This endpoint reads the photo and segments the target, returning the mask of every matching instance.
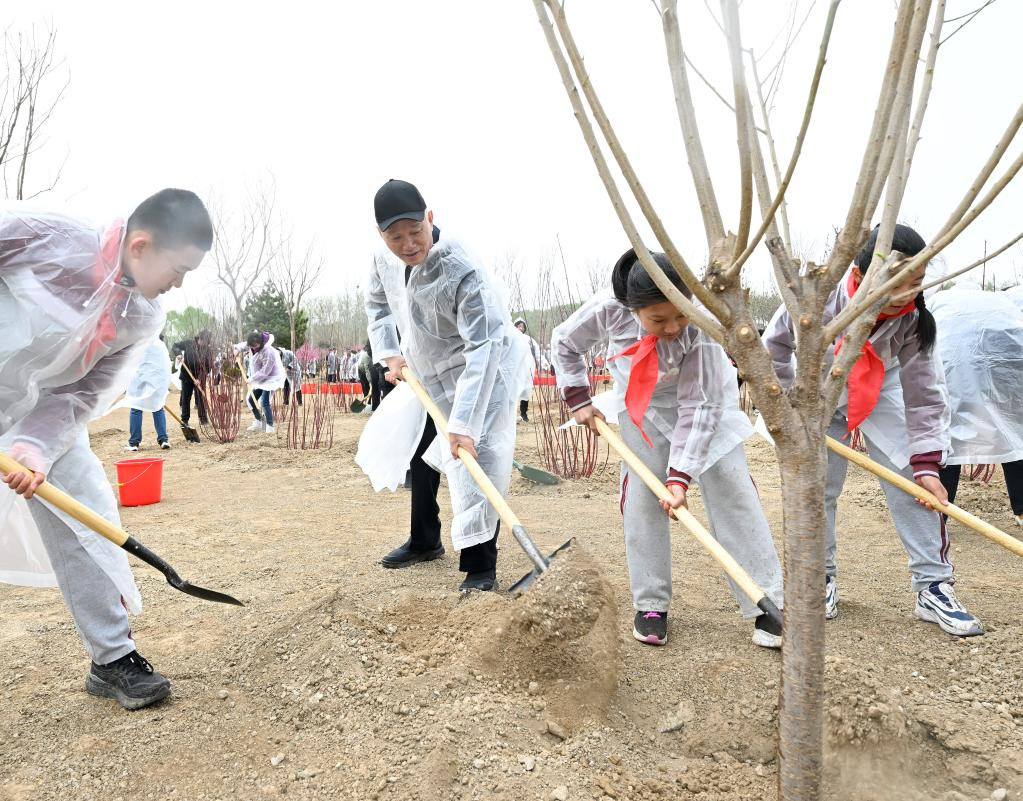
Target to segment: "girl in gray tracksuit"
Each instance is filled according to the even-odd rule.
[[[893,292],[889,306],[884,308],[850,376],[827,435],[842,440],[858,426],[865,439],[870,457],[884,466],[911,478],[943,500],[948,497],[938,478],[938,471],[950,448],[949,416],[942,364],[935,348],[935,323],[919,290],[923,280],[923,267]],[[949,541],[942,516],[894,486],[881,482],[897,532],[908,554],[913,588],[917,595],[915,615],[957,637],[983,634],[981,623],[960,604],[953,590],[953,567],[949,559]],[[829,450],[826,489],[826,526],[827,546],[825,570],[826,617],[830,619],[838,615],[838,597],[835,524],[837,501],[844,485],[847,461]],[[792,320],[783,305],[769,324],[763,336],[779,378],[787,385],[795,379],[795,338]],[[829,299],[823,316],[825,325],[850,303],[874,255],[877,233],[876,227],[849,271]],[[922,251],[926,242],[910,227],[897,225],[891,251],[913,256]],[[830,369],[836,345],[832,343],[824,369]]]
[[[667,616],[672,594],[671,571],[670,509],[684,505],[690,482],[699,481],[712,533],[780,608],[783,604],[781,568],[766,519],[748,469],[742,443],[753,431],[738,402],[736,374],[723,349],[684,317],[655,286],[630,249],[616,264],[612,277],[613,289],[596,294],[553,332],[551,350],[559,388],[578,422],[592,426],[593,416],[606,417],[619,424],[622,438],[649,468],[663,476],[675,499],[669,508],[622,464],[620,506],[623,515],[627,558],[635,610],[634,637],[641,642],[662,646],[667,641]],[[608,367],[615,379],[615,389],[592,399],[584,354],[597,344],[609,341]],[[753,642],[768,647],[780,647],[781,635],[748,597],[730,581],[744,618],[756,618]],[[689,297],[690,293],[662,253],[654,256],[678,288]]]

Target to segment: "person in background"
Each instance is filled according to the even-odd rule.
[[[369,397],[371,394],[371,370],[373,362],[371,343],[367,341],[364,348],[361,353],[357,365],[357,374],[362,387],[364,397]]]
[[[207,330],[202,330],[194,338],[174,343],[173,353],[183,355],[182,365],[179,375],[181,386],[180,405],[182,422],[188,426],[191,412],[191,401],[194,393],[196,408],[200,422],[208,425],[208,418],[201,386],[196,385],[196,381],[202,382],[210,371],[213,363],[212,334]]]
[[[524,337],[530,354],[533,372],[539,375],[541,359],[541,348],[535,339],[528,334],[526,320],[522,317],[518,317],[514,322],[515,329]],[[529,381],[524,383],[519,399],[519,407],[520,421],[529,423],[528,412],[528,407],[533,391],[532,374]]]
[[[956,498],[962,465],[1002,464],[1011,510],[1017,525],[1023,526],[1023,313],[1004,292],[988,292],[970,280],[960,280],[954,287],[937,293],[929,300],[929,307],[935,319],[938,333],[937,343],[944,370],[951,412],[951,454],[938,472],[951,502]]]
[[[327,383],[336,383],[338,380],[340,361],[335,347],[331,346],[326,357],[326,379]]]
[[[267,433],[274,433],[274,420],[271,402],[271,394],[274,390],[283,388],[286,377],[280,354],[273,346],[274,337],[271,333],[254,331],[248,335],[246,342],[235,345],[236,355],[248,350],[249,364],[247,368],[248,379],[251,390],[247,400],[255,419],[246,430],[255,431],[262,429]],[[262,404],[262,417],[258,406],[257,402]]]
[[[294,352],[284,347],[280,347],[281,361],[285,371],[285,382],[283,388],[283,405],[288,407],[292,391],[298,406],[303,406],[301,385],[302,377],[302,372],[300,363]]]
[[[142,441],[142,424],[145,409],[151,411],[156,432],[158,446],[166,451],[171,447],[168,440],[166,417],[164,407],[169,390],[171,376],[168,353],[163,341],[164,337],[162,333],[147,347],[142,361],[127,388],[125,402],[130,406],[129,421],[129,442],[126,450],[137,453]]]

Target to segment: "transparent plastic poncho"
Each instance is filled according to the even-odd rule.
[[[982,291],[977,284],[961,283],[950,289],[939,292],[928,303],[937,324],[938,348],[944,365],[952,418],[952,446],[948,464],[996,464],[1023,459],[1023,313],[1005,293]]]
[[[0,342],[0,450],[18,455],[27,467],[45,472],[52,483],[119,524],[113,492],[99,460],[90,452],[86,424],[104,413],[127,386],[146,347],[163,327],[164,315],[157,301],[144,298],[120,272],[119,256],[124,224],[98,228],[63,215],[9,206],[0,209],[0,318],[5,326]],[[53,585],[52,572],[24,500],[0,486],[0,580],[37,585]],[[54,508],[121,591],[130,610],[142,607],[123,551]]]

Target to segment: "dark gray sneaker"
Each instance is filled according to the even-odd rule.
[[[656,611],[641,611],[636,612],[634,619],[634,627],[633,634],[635,639],[640,642],[656,646],[662,646],[666,644],[668,636],[667,631],[667,613]]]
[[[154,670],[150,663],[137,652],[133,651],[125,656],[106,665],[92,664],[85,683],[86,691],[96,696],[114,699],[124,708],[134,710],[148,706],[166,698],[170,694],[171,685],[168,679]]]

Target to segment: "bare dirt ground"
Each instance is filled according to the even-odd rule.
[[[338,416],[333,450],[285,451],[273,435],[243,434],[236,443],[187,445],[172,426],[161,504],[122,510],[124,525],[191,580],[243,598],[244,609],[206,603],[173,591],[156,572],[141,564],[135,570],[147,608],[134,622],[139,648],[175,685],[170,700],[134,714],[82,691],[87,659],[57,591],[0,586],[0,799],[360,799],[699,799],[703,801],[774,799],[779,654],[755,646],[717,567],[681,530],[674,545],[675,590],[668,647],[656,649],[634,642],[614,461],[591,479],[544,488],[513,478],[510,502],[546,551],[576,536],[574,553],[534,591],[555,604],[556,617],[545,619],[540,597],[514,601],[501,594],[459,598],[455,556],[401,571],[383,570],[377,560],[407,535],[409,501],[406,493],[374,495],[352,459],[365,417]],[[827,798],[845,801],[955,800],[1023,797],[1023,627],[1016,602],[1020,560],[953,522],[951,529],[961,597],[988,627],[986,636],[960,642],[915,619],[904,552],[893,530],[876,480],[852,467],[839,513],[842,614],[828,625]],[[777,537],[781,527],[779,478],[770,447],[751,439],[746,452]],[[1014,533],[1000,473],[990,485],[964,484],[960,504]],[[93,424],[93,445],[111,476],[126,439],[126,413]],[[505,587],[525,572],[529,563],[504,533],[498,570]],[[519,426],[519,459],[539,464],[532,428]],[[156,453],[147,419],[145,456]]]

